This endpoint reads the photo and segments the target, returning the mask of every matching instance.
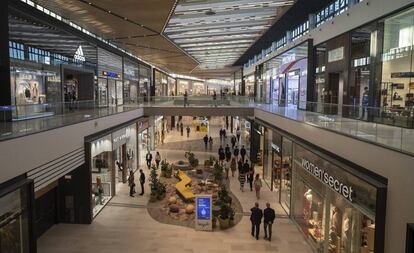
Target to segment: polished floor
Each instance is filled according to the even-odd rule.
[[[234,227],[225,231],[209,232],[201,232],[189,228],[158,223],[149,216],[146,207],[149,195],[139,196],[133,198],[129,197],[126,185],[119,185],[117,194],[104,209],[100,212],[91,225],[82,225],[60,224],[53,227],[38,240],[38,253],[87,253],[94,252],[105,253],[120,252],[124,253],[133,252],[202,253],[259,252],[304,253],[311,253],[312,251],[305,238],[291,220],[285,217],[284,212],[277,203],[276,194],[265,187],[262,193],[262,197],[259,203],[262,208],[267,200],[277,210],[278,216],[273,228],[273,237],[271,242],[263,240],[263,229],[261,229],[261,238],[257,241],[250,236],[250,230],[249,211],[256,200],[254,192],[247,191],[241,192],[236,178],[230,178],[230,184],[231,190],[241,202],[245,215],[240,223]],[[174,161],[184,159],[184,152],[190,149],[194,151],[197,157],[201,160],[207,159],[211,155],[215,155],[220,142],[217,136],[219,126],[222,122],[216,121],[217,125],[210,128],[210,132],[215,139],[212,151],[204,151],[204,145],[201,139],[204,134],[190,133],[190,137],[182,136],[175,130],[166,135],[165,144],[158,147],[162,157],[170,161]],[[149,170],[142,166],[147,174]],[[150,191],[147,184],[146,192]],[[174,150],[169,146],[174,145]]]

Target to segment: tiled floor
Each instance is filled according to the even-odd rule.
[[[38,253],[88,253],[92,252],[107,253],[121,252],[126,253],[131,252],[205,253],[256,252],[311,253],[311,249],[298,229],[290,219],[278,217],[274,225],[272,243],[264,240],[255,241],[250,235],[250,222],[248,216],[244,216],[241,222],[234,227],[225,231],[211,232],[200,232],[186,227],[162,224],[157,222],[150,217],[147,211],[146,206],[148,199],[148,189],[143,197],[132,198],[128,196],[128,190],[126,186],[121,186],[118,193],[96,218],[91,225],[78,225],[60,224],[53,227],[38,240]],[[184,159],[184,151],[189,149],[189,143],[186,136],[181,137],[178,131],[167,134],[164,146],[159,148],[162,157],[170,161]],[[194,153],[200,160],[204,160],[211,154],[215,155],[220,142],[218,138],[211,153],[204,151],[204,145],[201,139],[204,134],[192,133],[189,138],[192,150],[198,150]],[[244,212],[248,212],[255,201],[255,193],[248,191],[240,192],[236,178],[230,178],[231,190],[241,202]],[[260,202],[261,208],[268,200],[280,215],[284,212],[276,205],[275,194],[268,190],[264,190]],[[210,128],[212,134],[217,138],[218,126]],[[171,144],[176,148],[170,149]],[[144,171],[148,174],[146,167]]]

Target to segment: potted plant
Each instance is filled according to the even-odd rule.
[[[189,151],[185,153],[185,157],[187,158],[190,165],[194,168],[198,166],[199,162],[199,160],[195,158],[195,154]]]
[[[221,203],[220,208],[220,213],[218,217],[220,226],[221,229],[225,229],[229,227],[230,225],[230,215],[233,210],[232,209],[229,203]]]
[[[171,178],[172,174],[172,165],[169,164],[166,160],[167,159],[165,159],[161,161],[161,176],[168,178]]]
[[[166,185],[160,182],[158,178],[157,167],[154,165],[151,166],[150,178],[149,180],[151,189],[150,200],[152,202],[163,199],[165,197],[166,189]]]

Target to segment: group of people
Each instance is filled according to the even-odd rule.
[[[251,228],[251,235],[256,238],[257,241],[259,238],[260,229],[260,225],[262,221],[262,217],[263,219],[264,227],[264,231],[265,235],[263,239],[271,241],[272,233],[272,226],[275,220],[276,215],[275,214],[275,210],[270,207],[270,203],[266,203],[266,208],[262,211],[259,207],[259,203],[256,202],[254,207],[252,208],[251,209],[251,214],[250,219],[252,227]]]
[[[128,185],[130,189],[130,191],[129,193],[131,197],[134,197],[135,192],[136,194],[135,185],[136,187],[135,180],[134,171],[131,170],[128,179]],[[139,170],[140,173],[139,180],[141,187],[141,193],[138,195],[144,195],[144,186],[146,179],[145,175],[142,169]]]
[[[246,150],[243,144],[239,151],[238,146],[234,145],[233,148],[233,153],[230,147],[227,143],[225,149],[221,144],[218,151],[219,162],[224,166],[225,172],[225,178],[229,180],[229,174],[230,170],[233,178],[235,175],[235,171],[238,170],[238,178],[240,185],[240,189],[243,193],[244,189],[244,185],[247,181],[250,187],[250,191],[255,190],[257,199],[260,199],[260,191],[262,187],[262,182],[258,173],[255,176],[254,163],[249,164],[249,160],[244,158],[246,158]]]
[[[178,122],[176,127],[177,131],[180,131],[181,135],[182,137],[184,133],[184,126],[182,122]],[[187,126],[186,129],[187,137],[188,139],[191,131],[191,130],[190,126]]]
[[[209,144],[209,149],[212,150],[213,143],[213,139],[210,135],[210,138],[207,134],[203,137],[203,141],[205,145],[205,148],[206,150]]]

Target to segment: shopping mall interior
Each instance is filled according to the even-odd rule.
[[[0,253],[88,253],[92,252],[227,253],[414,253],[414,4],[411,0],[119,0],[4,0],[0,11],[0,128]]]

